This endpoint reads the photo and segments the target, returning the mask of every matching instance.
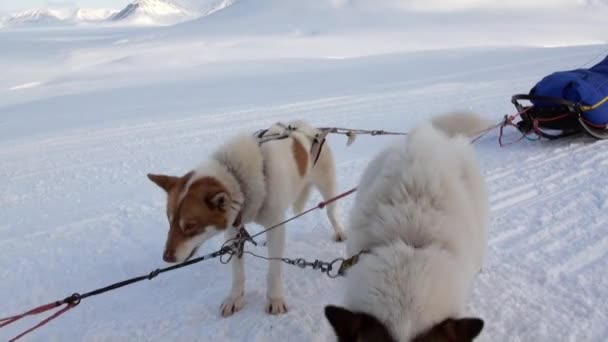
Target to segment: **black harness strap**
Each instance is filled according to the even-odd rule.
[[[327,135],[332,131],[329,129],[322,129],[320,133],[316,134],[312,141],[312,142],[310,153],[312,158],[313,156],[313,167],[315,167],[321,155],[322,151],[322,149],[326,141],[326,139]]]

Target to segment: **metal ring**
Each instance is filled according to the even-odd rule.
[[[327,276],[333,279],[334,278],[336,278],[341,275],[340,274],[339,271],[341,267],[333,268],[334,264],[338,262],[345,262],[345,259],[340,257],[334,260],[330,263],[329,262],[328,268],[326,272]],[[336,269],[337,269],[333,275],[331,272],[332,270]]]
[[[71,295],[68,300],[68,305],[74,306],[78,305],[81,301],[81,296],[79,293],[75,293]]]

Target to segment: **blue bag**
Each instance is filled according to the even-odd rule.
[[[540,136],[553,139],[577,133],[584,131],[597,138],[602,139],[608,138],[608,57],[589,69],[580,69],[556,72],[545,77],[532,88],[528,95],[514,95],[512,101],[519,111],[523,111],[518,127],[524,134],[533,131]],[[519,103],[522,99],[530,102],[533,106],[525,107]]]

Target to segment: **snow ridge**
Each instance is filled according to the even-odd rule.
[[[231,6],[240,0],[135,0],[120,10],[104,8],[84,8],[70,9],[36,8],[0,17],[0,27],[6,26],[10,27],[68,25],[98,23],[129,25],[171,25],[207,16]]]

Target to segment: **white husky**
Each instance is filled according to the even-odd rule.
[[[327,144],[317,153],[312,153],[315,135],[321,132],[301,121],[295,121],[288,124],[298,128],[283,139],[260,143],[265,137],[285,134],[287,125],[278,124],[256,137],[249,134],[238,135],[223,145],[202,165],[180,177],[151,174],[147,177],[167,192],[167,215],[169,226],[163,257],[166,262],[182,262],[191,258],[202,243],[221,232],[225,233],[227,240],[235,237],[241,224],[255,222],[265,227],[269,227],[284,220],[286,211],[291,207],[297,212],[302,211],[312,187],[316,187],[326,200],[336,195],[335,167],[331,150]],[[245,274],[243,258],[235,257],[231,259],[233,277],[232,288],[220,308],[222,316],[228,316],[240,310],[244,304]],[[288,311],[283,294],[281,262],[273,259],[270,263],[268,274],[267,311],[272,314],[279,314]],[[280,259],[283,255],[285,238],[284,226],[267,233],[268,257]],[[344,238],[344,229],[338,219],[335,203],[327,206],[327,214],[335,232],[335,239],[341,242]]]
[[[351,216],[347,255],[353,255],[362,250],[369,250],[346,274],[345,308],[328,305],[324,312],[340,341],[471,341],[482,331],[484,321],[474,318],[462,318],[474,280],[481,267],[486,245],[486,230],[488,218],[488,202],[485,188],[469,138],[489,125],[473,114],[450,114],[417,126],[406,139],[401,139],[384,150],[369,164],[362,177]]]

